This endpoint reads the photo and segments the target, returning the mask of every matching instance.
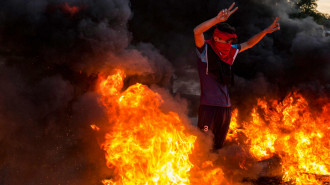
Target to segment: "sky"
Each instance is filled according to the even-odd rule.
[[[330,0],[318,0],[318,5],[317,9],[321,12],[330,14]]]

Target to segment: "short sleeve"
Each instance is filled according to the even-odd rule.
[[[207,44],[205,44],[200,48],[196,47],[196,51],[197,55],[201,60],[202,62],[207,63]]]
[[[232,45],[232,47],[239,50],[240,52],[241,48],[241,45],[239,44],[236,44]]]
[[[202,53],[204,51],[206,43],[205,45],[205,42],[203,46],[199,48],[200,47],[196,47],[199,52]]]
[[[237,55],[241,49],[241,45],[239,44],[235,44],[231,46],[236,49],[236,51],[233,57],[233,64],[235,60],[236,59]]]

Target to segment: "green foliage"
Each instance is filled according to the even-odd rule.
[[[299,0],[295,2],[295,4],[299,12],[291,15],[293,17],[300,18],[304,18],[308,16],[309,16],[313,17],[315,21],[319,24],[323,25],[329,28],[330,28],[330,16],[327,14],[322,13],[316,10],[317,6],[317,0]]]
[[[306,14],[310,14],[314,12],[316,12],[317,5],[316,0],[298,0],[297,2],[297,6],[302,13]]]

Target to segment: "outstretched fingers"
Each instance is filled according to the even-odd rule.
[[[235,4],[234,2],[228,9],[224,9],[219,12],[217,16],[217,20],[218,19],[222,22],[227,20],[238,8],[239,7],[234,8]]]
[[[232,15],[236,10],[237,12],[238,7],[235,8],[235,9],[229,12],[229,16]]]
[[[280,29],[280,24],[276,21],[278,21],[280,17],[276,17],[273,23],[274,27],[273,30],[275,31]]]
[[[236,2],[232,3],[232,5],[228,8],[228,12],[229,11],[234,7],[235,3]]]
[[[280,17],[276,17],[273,23],[274,24],[276,24]]]
[[[275,31],[280,30],[280,26],[279,23],[276,23],[274,29],[273,27],[273,31]]]
[[[238,7],[235,8],[233,7],[235,6],[235,2],[234,3],[232,3],[232,5],[228,9],[229,12],[228,12],[228,16],[232,15],[234,12],[237,11]],[[234,9],[233,8],[234,8]],[[233,9],[233,10],[232,9]]]
[[[280,30],[280,25],[277,21],[279,17],[275,19],[270,28],[270,33],[274,32],[278,30]]]

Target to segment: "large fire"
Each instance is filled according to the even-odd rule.
[[[250,152],[256,159],[261,160],[269,158],[277,154],[281,159],[283,177],[283,181],[287,182],[291,182],[298,185],[311,184],[322,184],[322,180],[321,176],[330,176],[330,146],[329,137],[330,131],[329,118],[330,102],[323,106],[322,112],[311,111],[307,102],[301,94],[294,92],[282,101],[259,99],[257,106],[253,108],[250,121],[238,124],[237,119],[237,110],[234,111],[232,122],[230,130],[229,140],[237,140],[238,134],[242,134],[248,138],[240,145],[247,146]]]
[[[102,96],[101,102],[108,109],[109,120],[114,126],[110,133],[107,133],[103,148],[106,152],[107,166],[116,168],[116,178],[102,181],[106,184],[190,184],[189,172],[193,165],[189,160],[189,155],[192,151],[196,137],[186,132],[184,127],[178,115],[172,112],[165,114],[158,108],[163,101],[160,95],[154,92],[144,85],[138,84],[131,86],[123,92],[119,92],[123,86],[123,81],[124,73],[118,70],[117,74],[109,76],[101,81],[99,90]]]
[[[100,76],[98,91],[100,95],[100,102],[107,110],[109,125],[113,126],[106,135],[102,147],[106,154],[107,166],[114,169],[115,173],[111,178],[103,181],[104,185],[117,184],[178,184],[182,185],[197,184],[209,184],[216,185],[233,183],[227,182],[221,169],[214,166],[212,161],[208,160],[196,162],[191,159],[196,155],[196,136],[189,131],[177,113],[171,112],[165,113],[159,108],[163,101],[161,96],[144,85],[136,84],[122,91],[125,73],[118,69],[116,74],[108,76]],[[250,121],[239,123],[238,118],[238,111],[234,109],[228,139],[249,150],[252,156],[259,160],[267,159],[275,155],[280,156],[283,174],[283,181],[299,185],[308,184],[323,184],[320,175],[329,175],[330,164],[329,121],[329,103],[324,106],[321,112],[312,112],[306,100],[299,93],[293,93],[280,102],[271,100],[260,99],[257,106],[253,108]],[[96,125],[92,125],[93,129],[100,130]],[[246,140],[238,139],[243,135]]]

